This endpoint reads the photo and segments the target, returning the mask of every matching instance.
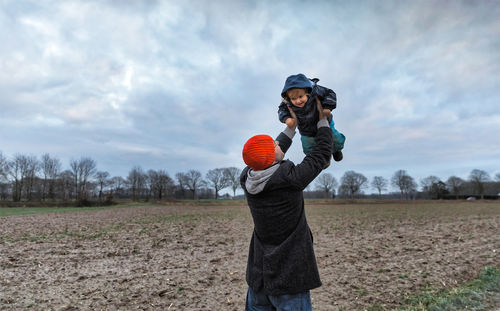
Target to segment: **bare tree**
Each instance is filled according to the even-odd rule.
[[[229,186],[230,182],[227,175],[224,168],[218,168],[210,170],[209,170],[206,175],[206,179],[209,185],[213,187],[214,188],[215,196],[216,201],[218,198],[219,191]]]
[[[448,190],[455,195],[456,199],[458,199],[458,195],[463,187],[463,186],[465,182],[464,180],[456,176],[450,176],[446,182]]]
[[[155,170],[149,169],[146,175],[146,187],[148,190],[147,197],[146,201],[147,200],[148,202],[151,195],[153,198],[156,196],[155,189],[157,187],[159,178],[158,179],[158,174]]]
[[[2,152],[0,150],[0,181],[7,178],[8,164],[7,158],[3,156]]]
[[[432,186],[431,193],[431,198],[434,199],[442,199],[447,195],[449,194],[449,191],[447,190],[446,183],[442,182],[444,181],[439,180],[438,182],[433,184]]]
[[[381,192],[387,190],[388,180],[381,176],[375,176],[372,181],[371,186],[378,191],[379,195],[380,196],[381,196]]]
[[[348,171],[346,172],[345,172],[341,179],[341,185],[342,189],[344,189],[351,198],[354,198],[354,194],[355,195],[361,192],[361,190],[365,187],[367,182],[367,178],[363,175],[354,171]]]
[[[0,181],[0,200],[7,200],[9,193],[10,187],[9,183]]]
[[[165,170],[160,170],[156,171],[152,170],[148,170],[148,178],[150,183],[150,187],[153,197],[159,199],[157,200],[161,200],[166,196],[170,195],[173,187],[174,183],[172,179]]]
[[[70,168],[72,175],[73,180],[72,184],[74,187],[74,194],[76,199],[78,199],[79,187],[80,172],[79,168],[79,164],[78,160],[73,159],[71,160],[70,161]]]
[[[401,195],[401,200],[405,196],[407,200],[408,199],[410,193],[416,191],[417,185],[412,177],[408,175],[406,171],[404,170],[399,170],[394,173],[394,174],[391,180],[393,186],[399,188]]]
[[[422,179],[420,183],[422,187],[423,192],[427,193],[428,197],[431,198],[432,198],[433,194],[433,191],[435,187],[435,183],[436,184],[441,181],[440,180],[437,176],[431,175]]]
[[[98,184],[99,190],[98,197],[100,202],[101,201],[102,201],[103,196],[103,192],[104,188],[108,186],[110,182],[109,177],[110,174],[108,172],[104,171],[98,171],[95,175]]]
[[[177,172],[175,176],[177,180],[179,188],[181,192],[182,196],[182,198],[185,198],[185,191],[187,188],[188,178],[186,174],[181,172]]]
[[[26,186],[25,188],[26,192],[26,196],[25,196],[28,201],[31,201],[36,177],[37,174],[40,169],[40,163],[37,158],[36,156],[28,156],[26,159],[26,168],[24,177]]]
[[[142,190],[145,184],[145,174],[140,166],[136,166],[132,168],[132,169],[129,173],[127,178],[128,184],[129,182],[130,189],[132,192],[132,200],[136,201],[139,197]]]
[[[80,160],[71,160],[70,165],[74,180],[75,192],[78,200],[86,200],[88,197],[88,190],[90,179],[93,178],[96,172],[96,162],[92,159],[88,157],[81,157]]]
[[[20,154],[16,154],[12,160],[8,162],[7,166],[7,170],[8,174],[12,179],[13,186],[12,193],[12,201],[16,202],[21,200],[22,193],[24,185],[24,181],[23,177],[25,176],[26,172],[25,172],[27,164],[26,165],[27,160],[26,156]]]
[[[159,170],[158,173],[158,196],[159,200],[161,200],[166,197],[171,196],[172,196],[174,187],[174,182],[172,178],[169,175],[166,170]]]
[[[403,197],[403,196],[406,186],[404,182],[404,177],[409,175],[407,173],[405,170],[397,170],[392,177],[391,182],[393,186],[399,188],[400,192],[401,200]]]
[[[418,186],[413,177],[412,177],[408,175],[403,177],[403,183],[405,186],[405,191],[406,199],[410,199],[412,194],[414,194],[417,192],[417,188]]]
[[[85,187],[84,198],[87,199],[98,197],[98,183],[95,181],[97,180],[92,179],[87,182]]]
[[[126,182],[124,178],[120,176],[115,176],[110,179],[110,183],[111,191],[112,195],[119,195],[123,190],[123,188]]]
[[[200,172],[196,170],[189,170],[186,174],[186,184],[187,188],[191,191],[193,195],[193,199],[197,199],[197,190],[205,183]]]
[[[495,179],[497,182],[497,187],[496,185],[497,190],[496,191],[497,195],[500,195],[500,173],[498,173],[495,175]]]
[[[0,200],[6,200],[8,196],[10,187],[8,181],[7,177],[8,175],[8,162],[7,158],[3,156],[2,152],[0,150]]]
[[[324,192],[326,198],[331,197],[330,192],[335,195],[335,189],[338,185],[337,181],[333,175],[329,173],[321,173],[316,180],[315,185],[316,189],[321,191]]]
[[[484,183],[485,183],[490,180],[490,177],[488,173],[482,170],[477,169],[473,169],[475,170],[472,170],[469,176],[469,181],[473,184],[476,191],[481,197],[481,199],[484,199]]]
[[[61,163],[59,159],[50,157],[48,153],[42,155],[40,164],[42,173],[42,188],[41,199],[44,200],[48,197],[55,199],[55,195],[56,181],[61,169]]]
[[[82,192],[82,196],[85,200],[87,197],[87,190],[88,182],[90,182],[92,177],[94,177],[97,170],[97,166],[96,162],[92,159],[88,157],[85,157],[80,160],[80,167],[82,180],[81,181],[82,189],[81,194]]]
[[[60,195],[63,200],[73,199],[73,197],[76,197],[76,192],[74,192],[76,188],[74,184],[75,178],[74,180],[73,172],[69,170],[66,170],[59,174],[58,183],[59,192],[61,193]]]
[[[6,169],[7,167],[7,173],[12,179],[13,187],[12,191],[12,195],[13,201],[19,201],[23,198],[23,191],[27,200],[31,200],[34,186],[35,178],[40,166],[38,161],[35,156],[29,156],[18,154],[16,154],[12,160],[7,162]]]
[[[229,181],[229,185],[233,191],[233,198],[235,195],[236,190],[240,187],[240,180],[241,170],[235,167],[227,167],[229,168],[225,168],[224,175],[225,173],[226,177]]]
[[[440,199],[445,198],[443,197],[449,193],[447,189],[446,184],[437,177],[432,175],[421,180],[421,184],[423,188],[423,191],[427,193],[428,194],[428,198],[433,199]]]

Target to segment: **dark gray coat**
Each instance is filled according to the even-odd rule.
[[[262,291],[269,295],[297,294],[321,286],[321,284],[313,248],[313,238],[305,216],[304,208],[303,189],[317,177],[331,157],[332,139],[331,130],[326,125],[318,129],[316,139],[317,143],[311,154],[306,156],[300,164],[294,165],[290,160],[285,160],[263,171],[253,171],[259,173],[268,170],[274,170],[261,191],[253,194],[248,192],[247,185],[247,179],[252,175],[252,171],[248,166],[243,170],[240,179],[254,222],[254,232],[250,243],[246,277],[247,284],[255,291]],[[291,144],[291,139],[282,133],[277,138],[284,153]]]

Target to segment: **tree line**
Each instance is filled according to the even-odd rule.
[[[97,170],[97,162],[88,156],[70,160],[68,169],[63,170],[61,161],[57,158],[45,153],[40,157],[17,154],[8,160],[0,151],[0,200],[25,201],[45,201],[49,200],[76,201],[96,200],[101,201],[111,200],[115,198],[128,198],[134,200],[202,199],[209,198],[218,199],[221,189],[231,188],[234,196],[239,186],[239,177],[241,170],[235,167],[210,169],[204,177],[197,169],[176,173],[174,177],[170,176],[166,170],[144,170],[139,166],[133,167],[125,178],[121,176],[110,176],[109,172]]]
[[[133,167],[125,178],[120,176],[110,176],[109,172],[97,170],[97,162],[88,156],[70,160],[68,169],[63,170],[61,160],[46,153],[40,157],[17,154],[8,160],[0,151],[0,200],[25,201],[74,201],[83,202],[93,200],[104,202],[116,199],[149,200],[198,199],[219,199],[221,190],[226,189],[231,190],[233,198],[240,186],[239,177],[242,169],[234,167],[215,168],[208,171],[204,176],[198,171],[193,169],[170,176],[166,170],[145,170],[138,166]],[[500,191],[500,172],[492,179],[487,172],[476,169],[471,171],[467,180],[452,175],[445,182],[434,176],[428,176],[420,181],[421,191],[418,191],[418,183],[404,170],[397,170],[390,179],[376,175],[370,182],[363,174],[353,171],[346,171],[338,183],[332,174],[324,171],[306,190],[306,197],[323,198],[327,197],[356,198],[367,197],[366,190],[371,189],[376,191],[379,197],[406,199],[425,199],[462,198],[473,195],[483,198],[487,196],[497,196]],[[398,191],[382,194],[389,190],[389,185]]]
[[[382,193],[388,190],[389,185],[398,191],[383,195],[387,198],[412,199],[455,199],[473,197],[483,199],[486,197],[491,198],[497,198],[500,194],[500,173],[497,173],[493,179],[490,176],[485,170],[473,169],[466,180],[456,176],[449,177],[446,181],[442,181],[438,176],[431,175],[420,180],[420,185],[421,191],[418,190],[419,186],[413,177],[408,174],[406,170],[397,170],[389,180],[381,176],[375,176],[370,182],[363,174],[352,171],[348,171],[340,178],[340,186],[336,179],[329,173],[324,173],[317,178],[316,183],[316,189],[322,191],[325,196],[334,196],[337,194],[341,197],[345,198],[366,197],[364,190],[371,188],[378,193],[378,197],[383,197]]]

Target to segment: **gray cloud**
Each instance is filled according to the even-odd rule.
[[[67,159],[85,154],[97,158],[100,168],[124,176],[134,164],[149,168],[165,168],[171,173],[192,168],[204,170],[223,166],[242,166],[241,147],[246,139],[256,133],[277,134],[283,127],[276,114],[281,89],[287,75],[303,72],[336,91],[339,103],[334,115],[338,129],[347,134],[345,160],[329,168],[338,178],[344,171],[355,170],[366,174],[390,176],[398,168],[420,176],[455,173],[464,177],[473,168],[498,170],[496,161],[500,144],[496,134],[500,130],[499,95],[500,6],[493,2],[443,1],[419,1],[410,3],[395,1],[366,1],[361,3],[236,1],[187,1],[176,3],[157,1],[74,1],[54,2],[4,1],[0,6],[0,104],[1,149],[5,154],[49,152]],[[288,156],[296,162],[303,157],[297,137]]]

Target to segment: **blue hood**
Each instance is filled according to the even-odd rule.
[[[310,90],[312,89],[313,85],[314,85],[312,81],[305,76],[305,75],[300,73],[300,74],[290,76],[286,79],[284,87],[281,93],[282,98],[286,98],[286,91],[287,91],[294,88],[306,88]]]

